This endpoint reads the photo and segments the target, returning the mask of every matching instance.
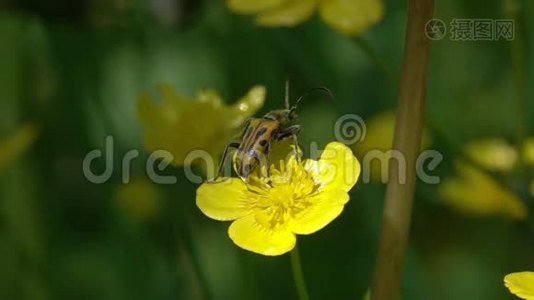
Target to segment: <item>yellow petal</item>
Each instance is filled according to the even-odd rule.
[[[485,216],[498,215],[502,215],[517,219],[524,219],[527,214],[527,208],[520,198],[502,186],[491,177],[475,167],[464,162],[458,161],[457,166],[460,176],[444,180],[440,186],[438,191],[447,204],[460,211],[468,214]]]
[[[237,103],[238,107],[227,105],[214,90],[207,90],[199,92],[194,99],[189,99],[176,94],[170,85],[162,85],[159,90],[163,100],[158,102],[154,101],[146,94],[141,97],[138,104],[138,114],[143,127],[144,144],[149,151],[160,150],[167,150],[173,155],[172,164],[182,166],[185,160],[193,150],[200,149],[208,152],[214,161],[213,165],[216,166],[220,155],[226,145],[232,138],[245,119],[254,114],[262,106],[265,95],[265,89],[259,86],[255,87]],[[202,159],[198,159],[193,162],[203,166]]]
[[[202,90],[196,93],[196,100],[197,98],[199,102],[208,104],[212,107],[217,108],[221,108],[223,105],[223,101],[219,94],[214,90],[210,89],[206,89],[208,90]]]
[[[509,274],[504,277],[504,283],[506,287],[510,290],[510,292],[516,295],[521,298],[529,300],[534,300],[534,272],[518,272]]]
[[[274,230],[269,230],[256,221],[254,214],[250,214],[234,221],[229,228],[228,232],[230,237],[236,245],[246,250],[265,255],[271,256],[280,255],[286,253],[293,249],[296,243],[296,238],[294,234],[285,227],[279,227]]]
[[[253,14],[261,12],[278,6],[282,4],[285,0],[227,0],[227,4],[230,10],[231,10],[235,13],[240,14]]]
[[[254,86],[249,92],[235,103],[230,109],[232,121],[235,125],[233,126],[237,127],[246,120],[245,119],[251,116],[263,106],[265,99],[266,94],[266,90],[264,86]]]
[[[349,195],[344,191],[339,190],[335,191],[324,191],[306,200],[314,203],[306,209],[295,216],[291,228],[292,231],[297,234],[311,234],[323,228],[337,217],[342,212],[345,203],[349,200]]]
[[[305,163],[305,169],[313,175],[315,181],[321,184],[323,190],[340,190],[347,192],[354,186],[358,179],[360,174],[361,168],[359,161],[354,156],[351,150],[344,144],[337,142],[332,142],[327,145],[320,158],[319,161],[307,160]]]
[[[256,19],[257,23],[263,26],[272,27],[291,27],[299,24],[310,18],[315,9],[317,0],[285,0],[282,4],[272,9],[260,13]]]
[[[168,124],[175,124],[179,119],[178,112],[183,108],[180,101],[173,101],[174,105],[170,102],[162,103],[157,103],[152,101],[149,95],[145,93],[141,95],[138,104],[138,115],[141,122],[148,124],[152,127],[159,127],[164,126]],[[177,106],[181,106],[178,108]]]
[[[384,12],[384,6],[382,0],[322,0],[320,7],[320,14],[326,24],[346,35],[357,35],[368,29],[371,26],[377,23],[382,19]]]
[[[196,203],[200,210],[207,216],[213,219],[225,221],[228,220],[233,220],[247,215],[250,211],[246,204],[245,192],[247,189],[246,185],[240,179],[234,178],[230,178],[219,182],[207,182],[202,184],[197,190]]]
[[[489,170],[502,171],[509,171],[515,166],[518,156],[516,149],[509,144],[503,139],[497,138],[492,139],[485,139],[472,142],[466,145],[465,150],[466,155],[476,163],[481,166]]]

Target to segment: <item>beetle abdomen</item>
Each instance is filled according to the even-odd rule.
[[[235,171],[242,179],[247,180],[250,175],[260,164],[267,165],[268,163],[268,155],[270,151],[270,147],[271,141],[275,135],[279,130],[279,123],[273,120],[259,119],[254,119],[249,122],[249,125],[244,135],[241,143],[237,151],[235,159]]]

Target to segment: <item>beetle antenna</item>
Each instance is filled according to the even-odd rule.
[[[310,95],[312,92],[320,90],[327,92],[331,100],[335,100],[333,99],[335,98],[333,93],[329,88],[322,86],[324,87],[319,87],[308,89],[303,95],[298,98],[292,108],[295,109],[300,102],[302,100],[306,97]]]
[[[289,99],[289,78],[290,77],[286,78],[285,85],[285,103],[286,109],[288,109],[290,108]]]

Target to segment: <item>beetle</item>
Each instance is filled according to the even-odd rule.
[[[225,148],[219,166],[217,176],[214,180],[220,177],[230,149],[237,149],[234,159],[234,169],[237,174],[243,181],[248,182],[249,177],[254,170],[261,164],[269,166],[269,156],[273,143],[287,139],[292,137],[297,150],[298,143],[297,136],[301,130],[300,124],[294,124],[297,118],[296,109],[301,100],[308,96],[312,91],[321,90],[326,91],[332,99],[334,98],[331,90],[325,87],[319,87],[310,89],[301,96],[295,101],[294,105],[290,106],[289,99],[289,85],[286,80],[285,95],[285,108],[271,111],[260,118],[252,118],[247,120],[240,140],[230,142]],[[267,176],[269,176],[269,171],[267,166]]]

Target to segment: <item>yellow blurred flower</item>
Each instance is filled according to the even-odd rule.
[[[524,162],[530,165],[534,165],[534,138],[531,137],[526,139],[523,145],[522,154],[522,158]]]
[[[160,209],[162,199],[162,195],[158,189],[157,185],[145,178],[134,178],[131,182],[118,186],[115,195],[115,201],[120,210],[133,219],[137,221],[144,221],[149,220],[155,216],[156,216]]]
[[[329,143],[318,161],[308,159],[300,163],[293,154],[286,160],[279,160],[279,167],[272,165],[270,169],[270,178],[253,175],[247,184],[237,178],[228,178],[220,182],[203,184],[198,188],[196,202],[201,211],[208,217],[223,221],[233,221],[228,230],[230,238],[241,248],[264,255],[280,255],[292,250],[296,243],[296,234],[311,234],[323,228],[340,214],[349,199],[348,191],[355,185],[360,173],[360,165],[349,148],[338,142]]]
[[[150,96],[146,94],[142,95],[138,104],[138,113],[144,129],[144,138],[146,147],[149,151],[164,150],[169,151],[174,157],[171,163],[177,166],[183,166],[185,157],[193,150],[200,149],[207,151],[215,161],[216,165],[220,154],[239,128],[247,118],[252,116],[263,105],[266,92],[264,86],[255,86],[242,98],[230,106],[226,105],[215,91],[209,90],[199,92],[194,100],[176,94],[172,87],[163,84],[160,88],[163,100],[158,103],[151,101]]]
[[[4,140],[0,142],[0,172],[4,170],[14,161],[26,150],[31,146],[37,137],[38,133],[38,130],[36,125],[32,123],[28,123],[19,127],[11,136]]]
[[[534,272],[517,272],[515,273],[510,273],[504,277],[504,283],[506,287],[510,290],[510,292],[523,299],[530,300],[534,300]]]
[[[377,149],[383,151],[392,149],[395,126],[395,111],[383,111],[371,117],[366,123],[367,133],[366,131],[365,139],[356,145],[358,152],[366,153],[369,151]]]
[[[475,215],[487,216],[492,215],[501,215],[521,220],[526,218],[527,214],[527,208],[520,198],[513,193],[502,186],[491,177],[475,167],[465,162],[457,161],[456,166],[459,176],[451,178],[445,179],[438,188],[439,193],[448,205],[462,212]]]
[[[474,162],[485,169],[493,171],[509,171],[513,169],[518,160],[518,155],[517,150],[503,139],[497,138],[490,139],[479,140],[469,143],[465,147],[465,154]]]
[[[395,122],[396,118],[395,111],[385,111],[377,114],[369,119],[366,123],[366,134],[364,139],[353,146],[360,159],[364,158],[363,172],[369,172],[370,174],[364,174],[364,178],[369,178],[374,182],[381,182],[382,177],[387,180],[389,165],[389,156],[380,155],[386,153],[392,149],[395,127]],[[431,135],[424,129],[421,148],[425,149],[429,147],[431,143]]]
[[[377,23],[382,19],[384,12],[384,5],[382,0],[227,0],[227,4],[232,11],[239,14],[245,14],[256,15],[256,21],[260,26],[275,27],[291,27],[299,24],[310,18],[317,9],[319,14],[325,23],[334,29],[346,35],[358,35]]]

